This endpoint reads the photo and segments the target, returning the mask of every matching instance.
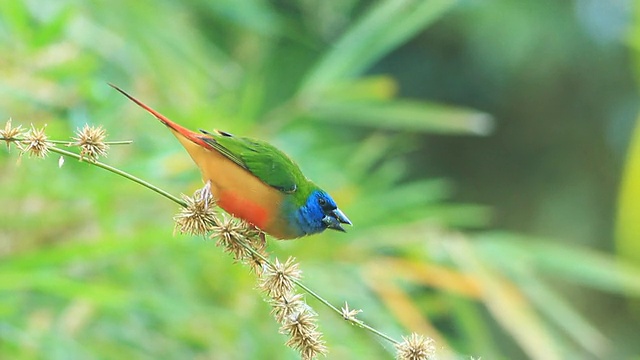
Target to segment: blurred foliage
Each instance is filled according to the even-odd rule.
[[[633,66],[620,67],[619,53],[630,11],[625,5],[608,7],[595,1],[527,1],[517,6],[511,1],[394,0],[298,1],[46,1],[0,1],[0,119],[12,117],[15,124],[46,124],[50,137],[63,140],[85,123],[104,125],[113,140],[134,139],[134,145],[114,147],[106,161],[177,194],[199,187],[199,174],[184,151],[165,129],[106,85],[112,81],[188,128],[216,128],[269,140],[290,154],[312,179],[330,191],[356,225],[346,234],[328,233],[291,242],[270,242],[270,250],[282,258],[293,254],[301,263],[306,283],[335,304],[364,309],[360,317],[394,338],[416,331],[437,339],[440,354],[456,353],[461,358],[604,359],[638,357],[638,316],[625,303],[640,296],[640,269],[637,260],[634,201],[620,203],[620,258],[585,245],[611,249],[612,231],[594,227],[607,208],[596,201],[573,202],[598,192],[587,169],[570,162],[586,157],[605,168],[603,178],[614,169],[610,153],[625,153],[624,120],[638,108],[627,104],[635,89],[618,96],[616,76],[627,76]],[[85,164],[69,161],[59,170],[56,158],[19,160],[16,150],[0,152],[0,358],[28,359],[167,358],[233,359],[296,358],[296,352],[286,348],[250,274],[207,240],[171,236],[173,205],[140,187]],[[312,300],[333,359],[384,359],[393,357],[392,346],[348,324]],[[523,218],[541,224],[536,237],[491,230],[493,218],[499,225],[506,208],[519,225]],[[572,128],[572,118],[609,117],[612,147],[607,153],[602,129],[579,122]],[[486,204],[515,194],[527,193],[493,212]],[[628,177],[620,200],[632,199],[635,180]],[[579,144],[592,128],[599,129],[597,143]],[[507,151],[514,142],[525,155]],[[636,159],[630,153],[627,168],[633,170]],[[537,188],[522,179],[540,179]],[[634,49],[638,35],[632,31],[630,43]],[[454,196],[478,201],[451,201]]]

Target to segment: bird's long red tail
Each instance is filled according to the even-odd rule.
[[[203,135],[189,130],[174,122],[129,94],[115,85],[109,83],[110,86],[150,113],[165,125],[171,129],[176,133],[181,135],[194,143],[207,149],[213,150],[210,144],[209,144],[202,139]]]

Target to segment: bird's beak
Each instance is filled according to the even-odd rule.
[[[352,225],[351,221],[338,209],[334,209],[330,214],[325,216],[322,221],[326,224],[327,228],[343,232],[347,232],[346,231],[341,224],[347,224]]]
[[[352,225],[351,221],[350,221],[342,211],[336,208],[336,209],[332,211],[332,212],[334,216],[340,223],[345,224]]]

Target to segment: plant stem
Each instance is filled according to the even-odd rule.
[[[336,312],[342,317],[343,315],[342,311],[338,309],[326,300],[312,290],[308,287],[298,280],[292,280],[296,285],[308,293],[313,297]],[[361,321],[355,321],[348,318],[344,318],[349,322],[373,333],[396,345],[400,343],[391,337],[368,325]]]
[[[326,306],[344,318],[342,311],[300,281],[295,279],[291,280],[299,287]],[[394,344],[395,345],[399,344],[398,341],[361,321],[356,321],[352,319],[346,318],[344,319],[348,321]],[[271,261],[256,250],[244,241],[240,241],[241,245],[255,256],[268,264],[272,267],[274,266]]]
[[[107,145],[126,145],[131,144],[134,142],[131,140],[124,140],[120,141],[104,141],[103,143]],[[54,140],[46,140],[49,142],[55,144],[63,144],[69,146],[74,146],[74,142],[70,141]]]
[[[94,161],[84,160],[79,155],[69,151],[53,146],[49,148],[49,150],[65,156],[71,157],[83,161],[101,168],[128,179],[145,187],[161,195],[183,207],[186,207],[186,203],[182,200],[167,192],[133,175],[106,164],[98,161]]]
[[[134,142],[131,140],[123,140],[119,141],[104,141],[103,143],[107,145],[126,145],[131,144]],[[69,146],[72,146],[73,142],[72,141],[54,140],[47,140],[48,143],[55,144],[61,144]],[[26,140],[27,139],[17,138],[8,138],[0,137],[0,141],[6,141],[21,142]]]

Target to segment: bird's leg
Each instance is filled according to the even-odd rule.
[[[211,191],[211,182],[209,179],[205,184],[201,190],[201,197],[205,202],[207,206],[209,206],[209,202],[213,197]]]
[[[252,228],[258,233],[259,243],[258,243],[261,247],[266,246],[266,234],[260,229],[254,225],[252,224],[248,224],[250,228],[251,227]]]

